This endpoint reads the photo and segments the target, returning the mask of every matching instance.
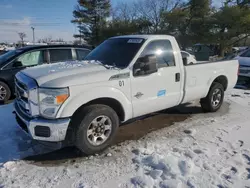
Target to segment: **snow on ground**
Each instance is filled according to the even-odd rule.
[[[32,154],[31,150],[29,150],[29,149],[31,142],[30,138],[26,135],[23,132],[16,124],[15,118],[13,112],[12,114],[13,109],[13,105],[11,104],[7,104],[9,105],[0,106],[0,158],[0,164],[9,160],[12,160],[19,159],[25,156]]]
[[[155,187],[166,188],[204,188],[216,187],[220,188],[233,187],[239,188],[250,187],[250,139],[249,135],[250,129],[249,123],[250,117],[250,92],[242,90],[231,90],[226,97],[226,102],[230,104],[228,114],[222,111],[211,114],[198,114],[194,115],[189,119],[183,122],[177,123],[172,126],[151,133],[139,140],[135,141],[126,141],[118,146],[114,146],[109,149],[103,154],[95,156],[71,159],[46,163],[34,161],[20,160],[23,157],[35,154],[34,146],[30,139],[17,128],[13,114],[11,115],[12,105],[9,105],[0,107],[0,113],[1,117],[0,122],[0,187],[51,187],[66,188],[70,187],[74,188],[99,187],[109,188],[122,187],[146,187],[151,188]]]

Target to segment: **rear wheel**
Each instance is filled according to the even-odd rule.
[[[216,82],[214,83],[213,83],[206,98],[201,99],[200,104],[201,102],[201,106],[205,113],[206,112],[216,112],[221,106],[223,102],[224,98],[224,86],[223,88],[222,84]]]
[[[0,102],[5,102],[9,100],[11,95],[11,93],[10,89],[7,84],[4,84],[6,83],[0,81]]]
[[[111,107],[104,105],[92,105],[84,108],[77,116],[74,122],[78,124],[75,132],[76,138],[75,145],[84,153],[88,155],[92,155],[93,154],[98,153],[106,149],[112,142],[115,136],[115,134],[119,125],[119,119],[115,111]]]

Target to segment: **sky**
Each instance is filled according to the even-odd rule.
[[[73,35],[76,31],[75,26],[69,21],[73,18],[72,16],[72,12],[77,1],[75,0],[0,0],[0,41],[13,42],[19,40],[18,32],[25,32],[27,36],[26,40],[32,41],[32,31],[31,27],[35,27],[35,38],[38,39],[48,37],[52,37],[53,39],[62,38],[67,41],[73,40]]]
[[[0,0],[0,42],[15,42],[19,40],[18,32],[22,32],[26,33],[27,37],[25,40],[32,42],[32,31],[31,27],[35,27],[35,39],[37,40],[42,38],[51,37],[54,39],[62,38],[66,41],[70,41],[74,40],[72,34],[77,33],[77,29],[75,25],[70,22],[73,17],[72,12],[77,3],[77,0]],[[112,0],[111,2],[113,6],[118,2],[123,0]],[[215,0],[217,5],[221,0]]]

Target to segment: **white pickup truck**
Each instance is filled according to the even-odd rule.
[[[36,140],[75,145],[84,153],[89,155],[102,151],[110,145],[120,124],[130,119],[199,99],[204,112],[215,112],[222,106],[224,95],[224,91],[234,87],[237,81],[238,61],[234,60],[191,65],[187,65],[187,60],[182,58],[179,47],[174,37],[165,35],[134,35],[114,37],[105,41],[90,53],[82,62],[68,62],[44,65],[25,69],[16,74],[15,80],[17,97],[14,104],[16,116],[19,124],[32,138]]]

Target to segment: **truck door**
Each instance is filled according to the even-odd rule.
[[[158,71],[152,74],[135,76],[134,72],[131,78],[131,89],[133,109],[134,117],[165,109],[174,106],[178,105],[179,101],[180,101],[182,88],[181,89],[180,69],[180,65],[176,62],[171,43],[169,40],[155,40],[148,43],[138,59],[143,59],[140,57],[155,55],[158,67]],[[133,72],[135,70],[136,62],[134,65]]]

